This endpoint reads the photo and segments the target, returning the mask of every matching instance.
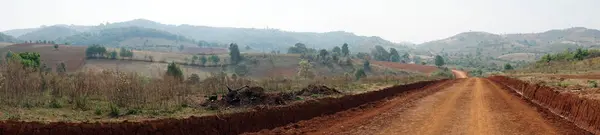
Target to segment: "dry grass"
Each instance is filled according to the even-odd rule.
[[[217,113],[198,106],[206,100],[205,95],[211,95],[216,94],[221,95],[226,93],[226,86],[237,88],[247,85],[264,87],[269,92],[298,91],[310,84],[320,84],[335,88],[348,94],[354,94],[389,86],[426,80],[437,79],[425,76],[372,76],[356,81],[351,75],[332,77],[318,77],[311,79],[303,79],[295,77],[282,77],[257,80],[252,80],[245,78],[229,76],[223,72],[211,73],[210,77],[198,83],[192,83],[188,81],[180,81],[168,77],[156,78],[148,78],[136,73],[117,72],[109,70],[97,72],[86,71],[69,74],[62,74],[39,72],[32,69],[24,69],[19,63],[3,63],[0,67],[0,114],[0,120],[10,119],[32,121],[107,121],[138,120],[173,117],[177,118],[188,117],[194,115],[208,115]],[[225,110],[229,111],[244,111],[243,107]],[[116,115],[110,114],[118,110]]]

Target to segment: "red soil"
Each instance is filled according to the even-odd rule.
[[[513,90],[534,103],[547,109],[556,114],[563,116],[574,123],[578,126],[595,134],[600,134],[600,101],[592,99],[588,99],[571,93],[561,93],[549,87],[533,84],[529,84],[519,80],[501,76],[495,76],[488,78],[491,80],[501,84],[504,84],[507,89]]]

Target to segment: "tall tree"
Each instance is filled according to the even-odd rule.
[[[443,67],[441,66],[445,65],[445,63],[443,57],[439,55],[436,55],[435,58],[435,65],[439,67]]]
[[[385,49],[381,46],[377,45],[376,47],[375,45],[375,50],[372,51],[372,54],[375,59],[381,61],[389,61],[390,57],[390,53]]]
[[[176,78],[180,80],[183,80],[183,71],[181,69],[176,63],[172,62],[168,65],[166,74],[169,76],[175,77]]]
[[[390,48],[390,61],[395,62],[400,62],[400,56],[396,49],[394,48]]]
[[[320,59],[325,60],[325,59],[328,54],[327,50],[325,49],[321,49],[319,52]]]
[[[301,60],[299,63],[298,76],[305,78],[313,78],[315,75],[313,71],[311,70],[312,66],[309,62],[305,60]]]
[[[241,60],[242,58],[237,44],[233,43],[231,43],[229,47],[230,53],[230,57],[231,63],[235,65],[236,64],[238,64]]]
[[[335,46],[332,50],[333,53],[339,54],[343,53],[341,51],[341,48],[337,46]]]
[[[206,64],[207,60],[206,56],[202,55],[200,58],[200,61],[203,66]]]
[[[341,49],[343,56],[348,56],[350,53],[348,46],[347,42],[346,44],[345,42],[342,46],[342,51]]]

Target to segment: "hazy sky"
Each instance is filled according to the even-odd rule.
[[[408,41],[418,43],[448,37],[458,33],[472,30],[496,33],[526,33],[573,27],[584,27],[600,29],[600,0],[186,0],[185,0],[0,0],[0,31],[18,28],[38,27],[42,25],[65,24],[96,25],[105,22],[113,22],[126,21],[139,18],[143,18],[169,24],[185,24],[229,27],[276,28],[288,31],[317,32],[322,32],[343,30],[366,36],[379,36],[395,42]]]

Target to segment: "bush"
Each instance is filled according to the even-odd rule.
[[[102,115],[102,110],[100,108],[96,108],[94,112],[95,115]]]
[[[455,77],[451,70],[445,67],[443,68],[441,68],[431,74],[433,76],[437,76],[449,78],[455,78]]]
[[[592,80],[588,80],[588,82],[590,85],[590,87],[595,88],[599,87],[598,86],[598,83],[597,82]]]
[[[109,116],[114,117],[118,117],[120,116],[120,112],[119,108],[115,105],[111,104],[110,107],[110,109]]]
[[[355,76],[356,80],[360,80],[362,78],[368,77],[367,76],[364,69],[359,69],[355,72]]]
[[[52,99],[49,106],[51,108],[62,108],[63,107],[61,103],[56,99]]]

